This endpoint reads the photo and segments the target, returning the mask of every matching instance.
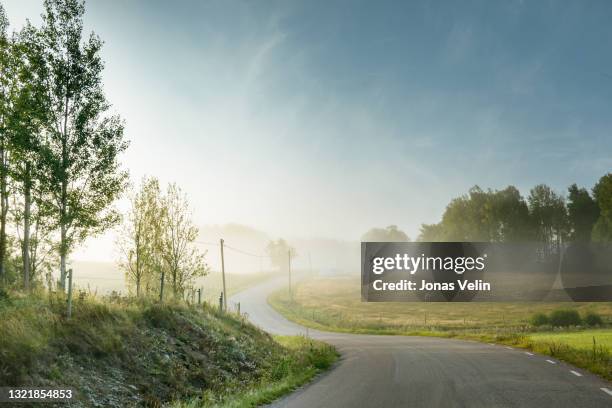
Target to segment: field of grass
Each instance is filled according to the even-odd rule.
[[[537,342],[552,342],[561,343],[579,349],[586,350],[590,350],[600,345],[608,348],[612,348],[612,329],[599,329],[597,330],[584,330],[572,332],[549,332],[533,333],[528,336],[530,340]]]
[[[583,315],[589,312],[595,312],[601,315],[606,323],[612,323],[612,303],[545,303],[541,302],[523,303],[456,303],[437,302],[373,303],[361,302],[359,278],[329,278],[309,280],[297,285],[293,290],[292,314],[324,327],[335,327],[339,329],[385,331],[391,334],[417,330],[459,331],[498,328],[527,329],[532,315],[539,312],[547,313],[560,308],[577,310]],[[275,305],[287,302],[286,293],[278,292],[270,297],[270,302]]]
[[[338,355],[331,346],[304,338],[274,338],[232,313],[224,313],[209,305],[191,306],[179,303],[160,304],[142,299],[89,297],[74,300],[72,319],[65,318],[65,297],[41,294],[27,296],[18,292],[7,293],[0,290],[0,381],[3,386],[32,386],[54,388],[72,387],[77,398],[70,405],[76,407],[94,406],[115,407],[142,405],[157,407],[170,405],[195,407],[222,406],[250,406],[270,401],[310,379],[318,372],[328,368]]]
[[[612,380],[612,359],[609,351],[612,347],[612,330],[608,328],[612,322],[612,303],[413,303],[361,303],[359,278],[330,278],[308,280],[295,286],[291,299],[285,289],[277,292],[268,297],[268,302],[278,311],[294,322],[313,328],[323,330],[365,334],[414,335],[462,338],[489,342],[496,342],[529,349],[561,359],[596,373]],[[530,325],[530,318],[536,313],[548,313],[560,309],[575,309],[583,316],[590,312],[599,314],[603,321],[602,327],[588,330],[584,327],[558,328],[547,326],[537,328]]]

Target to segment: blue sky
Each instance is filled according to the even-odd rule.
[[[573,182],[591,188],[600,176],[612,170],[612,5],[607,1],[403,1],[399,2],[341,1],[192,1],[89,1],[85,23],[105,40],[105,87],[115,110],[125,118],[132,145],[124,160],[135,181],[146,174],[177,182],[190,194],[198,221],[203,224],[237,222],[260,228],[274,235],[357,239],[369,227],[397,224],[414,238],[421,222],[437,222],[448,201],[476,184],[496,189],[513,183],[526,195],[533,184],[546,183],[562,193]],[[41,1],[2,1],[15,28],[28,16],[37,24]]]

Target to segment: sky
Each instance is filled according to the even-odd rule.
[[[415,239],[421,223],[437,222],[450,199],[466,192],[472,185],[496,189],[515,184],[525,196],[535,184],[546,183],[562,194],[574,182],[590,189],[602,175],[612,170],[612,3],[608,1],[393,1],[116,1],[87,1],[86,27],[104,39],[104,84],[113,111],[122,115],[131,145],[122,160],[136,185],[144,175],[157,176],[163,182],[177,182],[189,196],[198,225],[237,223],[259,228],[272,236],[329,238],[356,240],[369,228],[396,224]],[[2,0],[14,29],[20,27],[27,16],[38,25],[43,1]],[[90,242],[76,253],[75,258],[103,260],[111,256],[113,238],[111,233]]]

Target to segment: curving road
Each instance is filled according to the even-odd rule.
[[[274,279],[244,291],[232,297],[233,302],[241,302],[241,310],[247,313],[252,322],[268,332],[288,335],[305,334],[330,343],[337,347],[342,356],[337,366],[308,385],[276,402],[271,406],[304,408],[329,407],[506,407],[569,408],[612,407],[612,384],[586,372],[545,356],[529,354],[523,350],[476,342],[426,337],[357,335],[314,331],[290,322],[271,308],[266,301],[268,294],[287,283],[285,279]]]

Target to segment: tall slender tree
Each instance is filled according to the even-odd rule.
[[[13,109],[8,121],[10,133],[11,164],[9,173],[14,183],[14,190],[22,199],[22,211],[17,210],[16,205],[13,211],[16,220],[22,221],[23,231],[21,241],[24,287],[28,290],[32,271],[31,246],[31,228],[33,195],[42,199],[42,194],[34,194],[33,191],[39,187],[37,180],[40,173],[40,139],[47,120],[45,105],[46,91],[45,76],[41,76],[42,52],[38,31],[28,22],[14,40],[14,59],[13,80],[15,84],[12,88]],[[36,214],[37,228],[43,219]]]
[[[593,189],[593,195],[600,211],[599,217],[593,229],[593,239],[600,242],[612,242],[612,173],[608,173],[601,177]]]
[[[7,245],[6,228],[8,208],[8,161],[10,138],[10,134],[8,122],[13,108],[12,99],[12,88],[14,84],[14,77],[13,73],[14,61],[14,51],[13,42],[8,33],[9,22],[2,4],[0,4],[0,283],[6,282],[6,251]]]
[[[550,249],[558,248],[567,236],[568,228],[567,210],[563,198],[554,192],[551,188],[544,184],[540,184],[531,189],[528,199],[530,214],[535,230],[536,238],[540,241],[546,243]]]
[[[98,233],[119,222],[119,214],[110,206],[126,187],[127,173],[119,168],[118,157],[128,146],[123,136],[124,126],[120,117],[107,114],[110,106],[106,99],[102,84],[103,63],[100,56],[102,41],[93,32],[85,40],[83,33],[84,2],[76,0],[45,0],[44,5],[43,22],[40,35],[44,50],[40,74],[46,76],[47,89],[46,104],[49,122],[41,142],[41,155],[44,168],[41,186],[52,196],[48,203],[55,216],[55,222],[60,232],[58,249],[60,260],[60,287],[65,288],[67,259],[74,245],[90,235]]]
[[[599,216],[600,211],[598,205],[585,188],[579,188],[576,184],[572,184],[568,189],[568,216],[570,227],[570,238],[575,241],[580,241],[585,242],[590,241],[593,228]]]

